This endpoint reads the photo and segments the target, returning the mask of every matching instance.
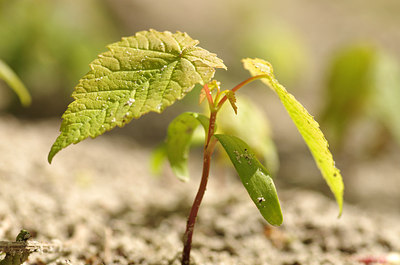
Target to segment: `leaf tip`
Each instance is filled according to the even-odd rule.
[[[337,218],[340,218],[342,216],[343,210],[343,193],[342,191],[342,196],[339,198],[337,198],[337,202],[339,209],[339,213]]]
[[[32,101],[31,95],[29,93],[27,88],[21,82],[21,87],[19,92],[17,94],[19,98],[20,102],[23,107],[29,107],[31,105]]]
[[[22,97],[20,100],[23,107],[28,107],[30,106],[32,101],[30,96],[26,96],[28,97],[22,99]]]
[[[189,178],[189,173],[187,172],[187,168],[181,168],[181,169],[174,166],[173,168],[172,166],[172,170],[176,177],[181,181],[185,183],[189,181],[190,177]]]
[[[337,217],[338,219],[341,218],[343,210],[342,212],[342,208],[341,210],[340,208],[339,213]]]
[[[189,176],[177,176],[177,178],[181,181],[185,183],[189,182]]]
[[[51,164],[54,157],[62,148],[60,148],[57,144],[58,138],[57,138],[55,143],[52,146],[49,152],[48,157],[47,159],[49,164]]]
[[[54,149],[51,149],[48,155],[47,159],[49,164],[51,164],[54,156],[55,156],[55,154],[53,150]]]
[[[244,68],[249,71],[253,76],[260,75],[266,75],[270,77],[274,76],[273,72],[273,68],[271,64],[269,62],[259,58],[243,58],[242,61]]]
[[[271,225],[276,226],[281,226],[283,222],[283,215],[281,214],[279,215],[277,215],[275,219],[269,219],[268,221]]]

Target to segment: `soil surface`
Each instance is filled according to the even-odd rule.
[[[47,152],[58,134],[59,121],[23,122],[3,115],[0,119],[0,184],[0,240],[14,240],[20,229],[30,230],[34,240],[42,242],[58,242],[63,245],[64,251],[56,253],[33,253],[26,264],[125,264],[178,265],[182,247],[181,238],[185,228],[186,218],[197,188],[200,174],[194,163],[191,169],[193,176],[189,183],[183,183],[174,178],[168,167],[161,178],[152,177],[148,169],[150,151],[129,139],[105,135],[95,140],[88,140],[62,151],[55,157],[52,166],[47,163]],[[198,216],[192,253],[192,264],[260,265],[269,264],[301,265],[306,264],[362,264],[359,259],[380,257],[400,251],[400,214],[387,212],[379,213],[345,204],[343,216],[339,219],[337,206],[331,198],[314,191],[288,189],[277,186],[284,215],[284,224],[280,227],[270,227],[263,219],[233,172],[217,168],[213,168],[205,198]]]

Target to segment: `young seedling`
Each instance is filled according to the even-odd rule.
[[[214,54],[197,46],[199,41],[191,39],[186,33],[159,32],[151,30],[138,32],[135,36],[125,38],[108,46],[109,51],[101,54],[90,65],[91,71],[80,80],[72,95],[75,100],[70,104],[62,117],[61,132],[51,149],[48,158],[49,163],[60,150],[71,144],[75,144],[89,137],[96,137],[117,126],[122,127],[133,119],[152,111],[160,113],[177,100],[181,99],[197,84],[204,85],[199,99],[207,101],[210,111],[209,116],[190,112],[181,114],[171,122],[168,129],[165,149],[170,165],[180,180],[188,181],[187,157],[192,134],[197,126],[202,125],[206,131],[203,154],[203,169],[200,185],[189,215],[183,241],[182,265],[190,264],[190,253],[193,232],[198,211],[207,185],[211,159],[216,143],[219,142],[226,151],[244,186],[263,217],[272,225],[280,225],[283,219],[276,189],[267,169],[257,159],[254,153],[245,142],[234,136],[215,133],[217,115],[224,103],[229,102],[236,113],[235,93],[246,84],[259,79],[275,91],[306,142],[323,176],[336,198],[340,214],[342,210],[343,182],[339,170],[335,167],[327,142],[319,128],[318,124],[304,108],[274,77],[271,65],[267,62],[260,59],[243,59],[244,68],[249,70],[252,76],[230,90],[221,91],[218,81],[211,81],[217,68],[226,68],[222,61]]]

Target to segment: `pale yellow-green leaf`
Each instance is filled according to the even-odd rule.
[[[272,66],[267,62],[261,59],[252,59],[248,58],[243,60],[244,67],[254,76],[262,76],[261,82],[262,81],[275,91],[289,114],[309,148],[324,178],[334,195],[339,206],[339,210],[341,215],[343,202],[343,194],[344,186],[340,172],[336,167],[331,153],[328,147],[328,143],[320,129],[319,125],[302,105],[275,79]]]
[[[236,102],[237,102],[236,98],[235,93],[230,90],[226,90],[226,93],[225,94],[228,99],[229,102],[231,106],[235,113],[236,115],[237,113],[237,106]]]
[[[48,157],[50,163],[55,154],[72,143],[77,143],[88,137],[96,137],[117,126],[121,127],[131,121],[151,111],[160,113],[177,100],[181,99],[197,84],[204,84],[210,81],[215,72],[215,68],[226,68],[222,61],[214,54],[197,46],[198,41],[181,32],[172,33],[167,31],[161,32],[152,30],[139,32],[134,36],[126,37],[119,41],[108,46],[109,51],[101,54],[90,65],[91,71],[80,80],[72,95],[75,100],[68,107],[62,117],[61,133],[53,145]]]

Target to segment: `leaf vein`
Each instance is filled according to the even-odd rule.
[[[162,101],[164,98],[165,93],[167,89],[171,82],[172,78],[172,76],[176,68],[179,63],[178,61],[174,66],[174,67],[171,72],[168,83],[165,87],[163,91],[162,95],[160,99],[160,103],[158,104],[162,104]],[[182,89],[181,87],[181,91],[182,93]]]

